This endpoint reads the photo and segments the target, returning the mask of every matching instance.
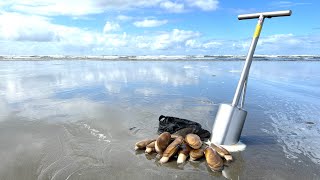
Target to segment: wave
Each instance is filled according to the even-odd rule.
[[[239,55],[149,55],[133,56],[111,55],[96,55],[98,56],[92,55],[83,56],[61,55],[5,55],[0,56],[0,60],[197,60],[220,61],[238,61],[245,60],[247,56]],[[320,55],[255,55],[254,58],[255,61],[320,61]]]

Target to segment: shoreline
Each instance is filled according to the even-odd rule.
[[[146,55],[142,56],[74,56],[54,55],[50,56],[30,55],[32,56],[26,55],[20,56],[2,55],[0,57],[0,61],[40,61],[63,60],[84,60],[107,61],[244,61],[246,58],[246,56],[220,55],[215,55],[213,56],[209,55],[199,56],[201,55],[183,56],[169,56],[165,55],[155,56],[150,56]],[[291,55],[287,56],[285,55],[255,55],[254,58],[255,61],[320,61],[320,55]]]

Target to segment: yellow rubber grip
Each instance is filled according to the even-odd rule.
[[[257,24],[254,34],[253,38],[254,37],[255,38],[259,37],[259,36],[261,32],[262,27],[261,24]]]

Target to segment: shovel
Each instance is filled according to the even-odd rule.
[[[290,16],[292,12],[290,9],[285,11],[263,12],[259,13],[239,15],[238,18],[239,20],[252,19],[258,18],[258,22],[255,29],[253,37],[247,57],[237,87],[232,103],[233,104],[220,104],[213,126],[211,138],[211,142],[216,144],[223,145],[230,145],[237,144],[239,141],[245,120],[248,112],[243,109],[246,91],[249,71],[251,65],[254,52],[260,35],[263,24],[265,18],[279,17],[284,16]]]

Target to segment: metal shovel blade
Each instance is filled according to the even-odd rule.
[[[215,120],[213,127],[211,139],[211,142],[216,144],[223,145],[232,145],[238,143],[245,120],[246,119],[247,111],[244,110],[237,107],[235,107],[229,104],[220,104]]]

